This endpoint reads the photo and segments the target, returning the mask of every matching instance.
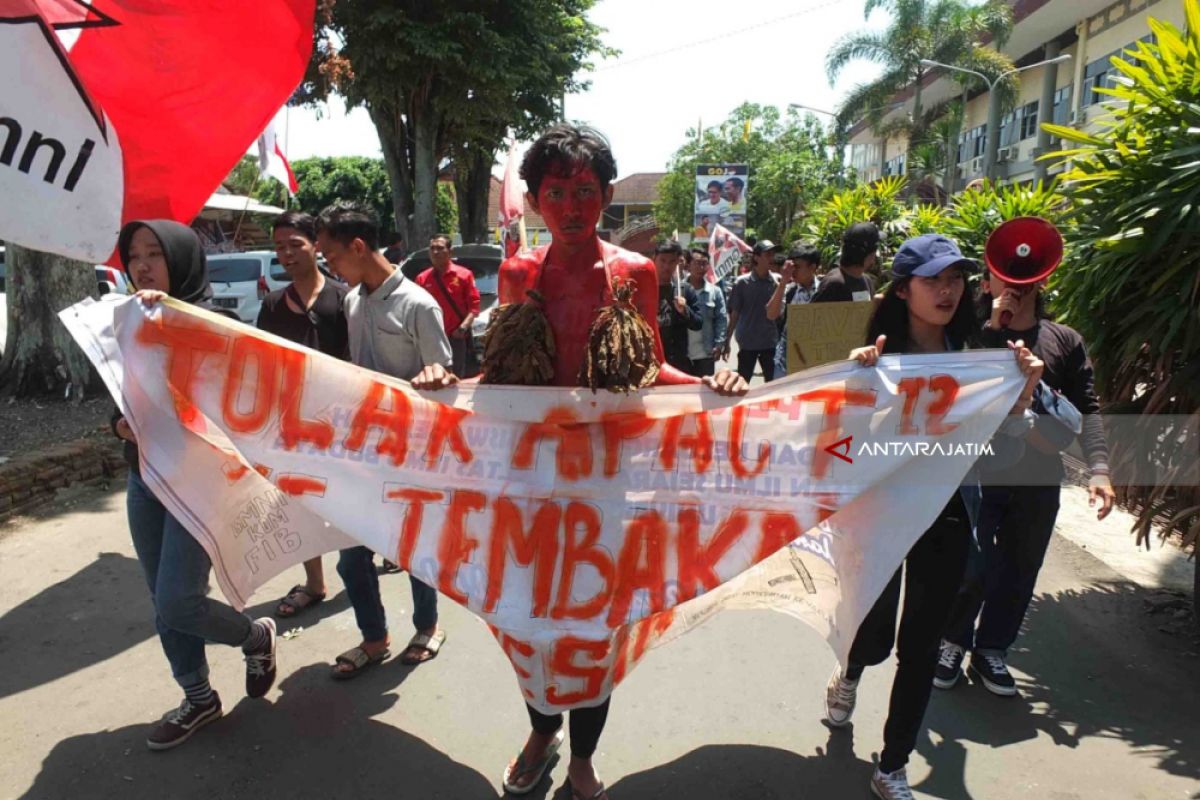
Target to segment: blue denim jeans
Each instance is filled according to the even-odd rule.
[[[953,606],[945,638],[967,650],[1004,655],[1018,638],[1054,528],[1060,501],[1060,486],[990,487],[985,489],[978,530],[982,558],[973,567]]]
[[[341,550],[337,570],[342,580],[356,616],[356,621],[365,641],[380,641],[387,637],[388,630],[379,588],[378,576],[373,561],[374,552],[368,548],[360,546]],[[434,627],[438,622],[437,591],[410,575],[410,580],[414,606],[413,623],[417,631]]]
[[[156,614],[156,626],[162,647],[177,683],[186,688],[207,679],[209,670],[205,655],[205,641],[231,645],[241,645],[250,634],[251,620],[229,606],[206,596],[212,562],[199,543],[164,507],[132,469],[127,481],[127,513],[133,544],[147,581]]]

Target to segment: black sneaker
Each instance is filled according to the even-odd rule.
[[[981,653],[977,651],[972,653],[969,669],[976,678],[981,681],[987,690],[996,695],[1009,697],[1017,695],[1017,690],[1014,679],[1008,670],[1004,655],[993,653]]]
[[[262,650],[251,653],[246,653],[244,657],[246,664],[246,695],[251,698],[260,698],[266,695],[273,685],[276,678],[276,646],[277,642],[275,622],[271,617],[263,617],[253,623],[267,626],[269,639],[267,647]]]
[[[940,646],[938,663],[936,667],[933,682],[934,687],[945,690],[953,688],[961,677],[961,668],[964,658],[965,652],[963,648],[944,639]]]
[[[218,695],[214,691],[212,702],[204,706],[193,705],[186,697],[179,707],[169,712],[151,731],[146,740],[149,750],[158,751],[171,749],[183,743],[202,727],[222,717],[222,706]]]

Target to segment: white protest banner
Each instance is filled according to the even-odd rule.
[[[745,399],[722,398],[700,386],[658,388],[629,396],[575,389],[467,385],[431,394],[172,300],[147,309],[136,297],[82,302],[60,316],[101,374],[139,439],[143,480],[208,551],[222,592],[239,608],[274,574],[324,552],[360,543],[388,557],[486,621],[511,661],[526,699],[545,713],[602,701],[650,647],[686,631],[722,607],[770,607],[792,613],[820,630],[843,660],[859,623],[912,544],[930,524],[1011,407],[1023,382],[1010,352],[884,357],[876,369],[841,362],[754,389]]]

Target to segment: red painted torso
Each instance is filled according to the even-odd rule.
[[[548,259],[550,247],[544,247],[534,251],[514,256],[501,265],[499,279],[499,303],[522,302],[528,289],[538,289],[545,301],[544,309],[555,338],[556,349],[554,386],[577,386],[579,370],[584,361],[588,342],[588,333],[598,311],[611,302],[603,262],[598,260],[589,268],[575,269]],[[696,383],[697,379],[675,370],[664,363],[661,340],[657,327],[657,279],[654,264],[642,256],[601,241],[600,248],[613,276],[633,281],[638,286],[633,301],[655,331],[657,357],[662,367],[657,384]]]

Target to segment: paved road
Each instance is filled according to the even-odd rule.
[[[143,746],[146,725],[179,701],[152,630],[150,604],[126,533],[121,492],[92,492],[37,519],[0,528],[0,782],[0,798],[495,798],[502,765],[523,738],[527,723],[510,668],[481,622],[444,600],[441,609],[450,637],[441,658],[415,670],[391,662],[350,683],[331,682],[327,662],[358,639],[341,587],[296,637],[281,643],[281,680],[265,701],[244,700],[239,654],[228,648],[211,648],[215,685],[225,699],[227,717],[176,751],[154,755]],[[1157,631],[1159,623],[1142,612],[1146,593],[1064,538],[1056,537],[1020,651],[1012,656],[1023,697],[1001,701],[974,685],[936,696],[909,773],[925,796],[969,800],[1022,798],[1183,800],[1200,797],[1200,761],[1196,645]],[[614,800],[650,798],[866,798],[865,784],[877,751],[892,667],[867,672],[853,729],[831,732],[820,723],[821,691],[834,659],[821,639],[792,619],[768,612],[728,612],[689,636],[651,654],[618,691],[598,759]],[[410,605],[406,577],[384,579],[385,599],[396,629],[406,628]],[[533,797],[566,800],[564,763]],[[299,575],[277,578],[262,599],[279,596]]]

